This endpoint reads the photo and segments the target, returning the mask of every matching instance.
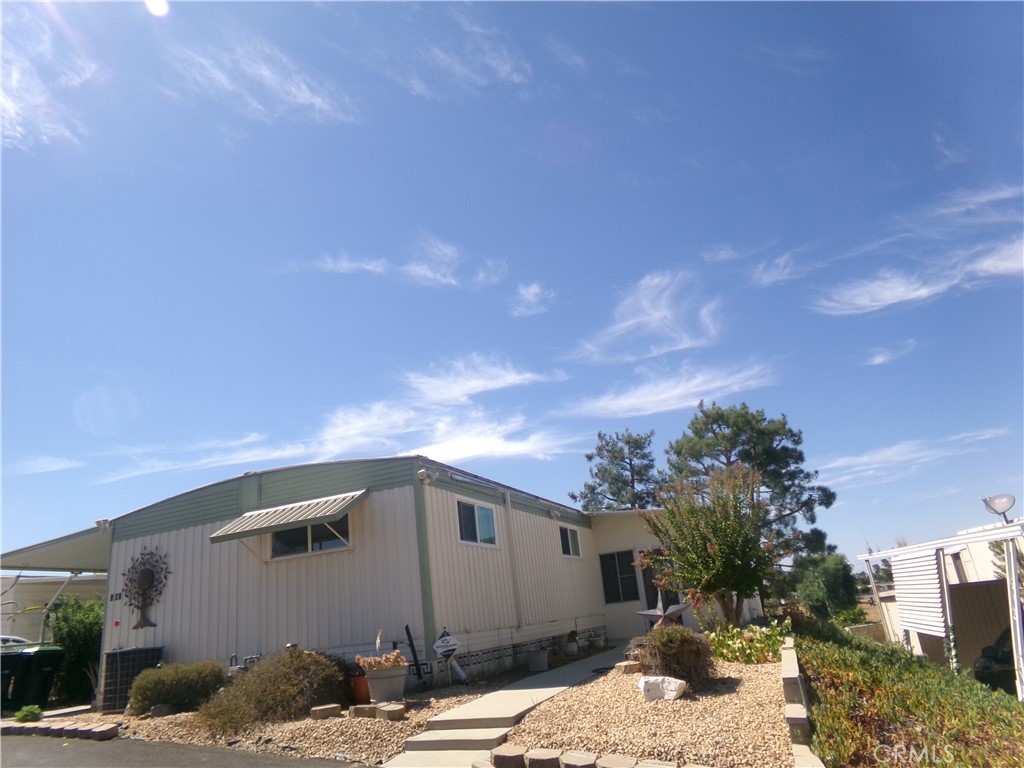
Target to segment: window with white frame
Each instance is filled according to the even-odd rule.
[[[493,509],[484,506],[462,501],[458,501],[459,532],[461,541],[469,543],[496,545],[496,540]]]
[[[275,558],[350,547],[349,532],[349,520],[347,514],[338,520],[332,522],[299,527],[275,532],[271,534],[271,557]]]
[[[615,603],[639,601],[640,595],[635,567],[633,563],[635,558],[632,549],[624,551],[600,555],[600,561],[605,598],[605,603]]]
[[[566,556],[577,557],[581,557],[579,534],[577,529],[564,526],[559,526],[559,531],[562,554]]]

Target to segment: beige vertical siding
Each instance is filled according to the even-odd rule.
[[[166,554],[171,573],[159,602],[149,610],[158,627],[132,630],[138,614],[123,601],[109,604],[106,622],[105,649],[163,645],[166,660],[180,662],[211,658],[226,661],[232,654],[278,653],[288,642],[332,652],[367,651],[379,629],[386,640],[403,638],[406,623],[416,638],[422,638],[422,618],[412,489],[408,486],[373,493],[350,514],[351,549],[273,560],[269,558],[269,536],[262,536],[211,544],[208,537],[223,525],[223,521],[114,543],[109,592],[119,591],[132,557],[147,547]]]
[[[460,640],[460,653],[514,644],[565,632],[576,627],[583,629],[603,625],[603,601],[600,591],[600,576],[590,529],[578,528],[582,553],[580,558],[563,557],[556,520],[514,508],[510,514],[504,503],[476,498],[469,489],[465,494],[448,488],[427,487],[425,497],[434,608],[438,630],[445,627]],[[457,506],[459,500],[491,507],[495,511],[496,547],[460,542]]]

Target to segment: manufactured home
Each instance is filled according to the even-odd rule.
[[[317,463],[249,473],[174,496],[74,535],[2,555],[3,570],[61,570],[47,548],[79,543],[78,569],[109,573],[99,705],[109,711],[124,707],[128,685],[138,670],[157,661],[176,662],[216,659],[233,664],[282,650],[290,644],[349,657],[374,651],[379,633],[384,651],[397,644],[411,661],[413,646],[420,666],[410,665],[410,680],[435,675],[446,667],[431,646],[445,630],[458,641],[457,663],[470,674],[509,667],[534,648],[568,632],[621,638],[645,633],[650,621],[637,612],[656,607],[657,593],[633,563],[640,550],[657,544],[635,512],[589,514],[420,456]],[[748,604],[748,616],[758,615],[756,599]]]

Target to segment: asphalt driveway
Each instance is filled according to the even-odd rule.
[[[221,748],[117,738],[109,741],[70,740],[39,736],[18,736],[4,736],[0,742],[0,766],[7,768],[194,768],[205,766],[211,768],[328,768],[359,768],[359,764],[338,760],[310,759]]]

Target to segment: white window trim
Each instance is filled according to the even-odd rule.
[[[559,550],[563,557],[567,557],[575,559],[582,559],[582,547],[581,540],[578,528],[569,525],[559,524]],[[562,529],[568,530],[570,552],[566,553],[562,547],[561,534]],[[575,538],[577,553],[572,555],[572,543]]]
[[[273,552],[273,542],[274,532],[263,534],[265,541],[266,562],[272,563],[303,558],[314,557],[349,552],[355,548],[352,542],[351,528],[347,540],[340,536],[330,523],[315,523],[311,525],[295,526],[295,529],[305,528],[307,532],[307,551],[275,556]],[[345,546],[316,550],[308,549],[311,545],[311,526],[321,524],[328,525],[339,539],[346,542]],[[351,518],[349,522],[351,526]]]
[[[497,549],[499,546],[499,539],[497,527],[497,517],[494,506],[489,506],[467,499],[456,499],[456,533],[459,543],[466,546],[475,547],[480,547],[490,549]],[[459,515],[459,504],[471,505],[474,509],[475,521],[477,541],[462,539],[461,522]],[[479,540],[480,535],[479,510],[481,507],[490,511],[492,525],[494,529],[494,543],[484,542]]]

